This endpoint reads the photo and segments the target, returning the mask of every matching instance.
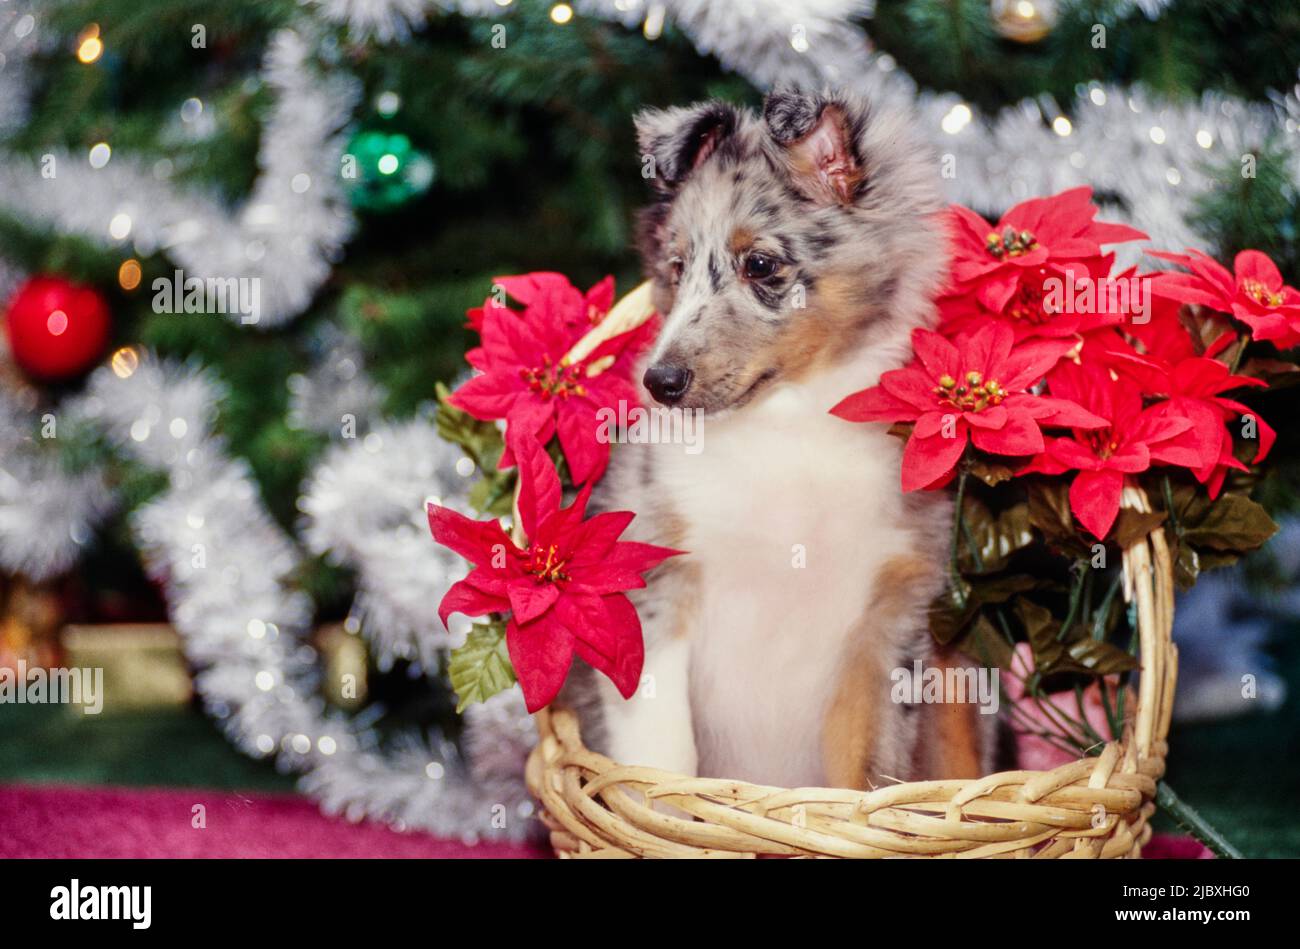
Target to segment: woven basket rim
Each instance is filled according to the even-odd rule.
[[[1163,776],[1176,675],[1176,650],[1171,640],[1173,596],[1172,563],[1162,528],[1123,551],[1124,595],[1137,609],[1140,643],[1140,677],[1136,711],[1120,740],[1107,743],[1096,757],[1085,757],[1048,771],[1004,771],[976,779],[901,783],[869,791],[828,788],[778,788],[734,780],[694,777],[616,762],[583,746],[576,714],[554,706],[535,715],[540,739],[527,761],[527,783],[540,802],[556,853],[582,857],[795,856],[851,857],[932,856],[1136,857],[1149,837],[1157,780]],[[1128,488],[1123,499],[1127,507],[1151,509],[1141,490]],[[673,813],[654,806],[655,802],[672,806]]]

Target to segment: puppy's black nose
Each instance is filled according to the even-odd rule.
[[[690,386],[693,376],[690,370],[680,366],[664,364],[656,364],[647,369],[643,378],[644,385],[658,402],[668,405],[674,404],[681,399]]]

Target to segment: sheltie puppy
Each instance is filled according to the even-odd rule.
[[[700,412],[703,438],[694,452],[672,443],[619,445],[595,501],[600,507],[636,511],[631,537],[689,552],[660,566],[634,599],[644,626],[646,658],[641,689],[626,702],[603,677],[575,672],[560,701],[578,710],[586,742],[620,762],[781,786],[876,787],[893,780],[978,776],[989,769],[995,728],[973,705],[912,705],[892,700],[890,674],[919,660],[930,665],[968,664],[960,656],[935,651],[926,611],[944,587],[951,506],[942,493],[901,493],[901,442],[882,424],[853,424],[827,414],[837,402],[911,359],[910,333],[935,322],[934,298],[947,269],[936,165],[903,119],[841,94],[809,94],[785,88],[768,95],[760,115],[718,101],[641,113],[636,120],[642,158],[657,194],[640,218],[640,245],[663,326],[644,363],[644,389],[661,407]]]

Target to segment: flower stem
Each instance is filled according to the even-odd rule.
[[[1171,816],[1179,826],[1205,845],[1221,858],[1232,859],[1242,859],[1243,855],[1194,809],[1183,801],[1162,781],[1157,785],[1156,803],[1163,811]]]
[[[968,604],[959,559],[959,546],[964,525],[963,507],[968,473],[963,458],[959,475],[955,503],[954,523],[950,546],[950,567],[955,596],[960,610],[964,610]]]

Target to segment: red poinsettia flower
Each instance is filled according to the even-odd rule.
[[[1055,395],[1078,403],[1091,413],[1106,420],[1107,426],[1093,430],[1076,429],[1069,437],[1049,437],[1045,450],[1017,473],[1058,475],[1077,470],[1069,492],[1071,507],[1081,524],[1099,540],[1106,536],[1118,515],[1125,477],[1148,470],[1156,462],[1200,470],[1204,461],[1192,420],[1168,400],[1146,409],[1141,388],[1129,378],[1114,375],[1105,367],[1094,363],[1078,364],[1063,361],[1049,376],[1049,388]]]
[[[1101,327],[1118,325],[1124,321],[1125,312],[1110,309],[1105,289],[1114,256],[1106,255],[1076,261],[1050,262],[1026,270],[1021,276],[1017,288],[999,311],[989,309],[975,292],[952,293],[937,300],[940,316],[939,333],[950,338],[978,328],[988,322],[1003,322],[1012,329],[1017,341],[1032,337],[1064,338],[1091,332]]]
[[[1071,340],[1030,340],[1014,347],[1014,332],[1005,324],[991,324],[951,341],[932,331],[916,330],[912,336],[916,360],[908,367],[883,373],[878,385],[846,397],[830,411],[849,421],[915,422],[905,448],[902,463],[902,486],[905,491],[941,486],[949,480],[969,441],[978,449],[994,454],[1013,456],[1031,455],[1043,450],[1042,424],[1086,429],[1107,423],[1070,401],[1032,394],[1028,391],[1075,345]]]
[[[1188,267],[1189,273],[1168,272],[1159,274],[1154,291],[1182,303],[1200,304],[1225,313],[1230,313],[1251,328],[1254,339],[1274,341],[1279,348],[1285,349],[1300,344],[1300,291],[1285,285],[1276,265],[1263,253],[1253,250],[1241,251],[1234,260],[1234,273],[1200,251],[1190,250],[1185,254],[1156,253],[1152,255]]]
[[[544,444],[556,433],[575,484],[600,477],[608,463],[610,446],[597,437],[600,409],[618,410],[620,401],[631,407],[639,405],[639,388],[630,380],[636,357],[655,331],[651,322],[607,340],[580,361],[567,360],[568,351],[590,329],[585,309],[574,310],[571,297],[560,291],[552,279],[536,282],[537,275],[529,275],[535,282],[526,285],[521,277],[511,293],[522,292],[531,300],[523,316],[501,306],[484,306],[480,345],[466,354],[466,360],[481,373],[471,378],[453,393],[448,401],[477,418],[487,420],[505,419],[511,431],[534,436]],[[499,466],[509,468],[515,463],[508,444]],[[600,303],[606,291],[593,289],[594,299]]]
[[[1113,349],[1100,356],[1101,360],[1140,385],[1146,394],[1166,397],[1172,411],[1185,416],[1193,422],[1190,430],[1202,459],[1202,466],[1193,470],[1198,480],[1206,485],[1211,498],[1217,497],[1229,470],[1248,470],[1234,455],[1234,439],[1227,425],[1240,417],[1249,418],[1258,444],[1253,461],[1259,463],[1265,459],[1276,440],[1276,431],[1256,413],[1242,403],[1223,397],[1223,393],[1246,386],[1264,387],[1268,384],[1261,379],[1233,374],[1222,362],[1207,356],[1188,356],[1173,360],[1154,354],[1142,356]]]
[[[537,306],[546,310],[560,313],[566,324],[591,326],[599,322],[612,306],[614,298],[614,281],[612,276],[607,276],[584,293],[575,288],[563,274],[549,272],[534,272],[522,275],[493,277],[493,282],[500,287],[511,297],[528,307]],[[492,309],[509,310],[494,296],[490,296],[481,307],[472,308],[467,311],[468,327],[481,332],[485,312]]]
[[[1041,281],[1041,269],[1048,265],[1102,256],[1101,245],[1146,238],[1144,233],[1126,225],[1094,221],[1097,210],[1089,187],[1077,187],[1051,197],[1027,200],[1010,209],[995,225],[969,209],[954,205],[948,217],[952,245],[951,284],[948,295],[972,294],[989,311],[1000,313],[1026,282]]]
[[[469,575],[448,589],[438,609],[443,623],[454,611],[470,616],[510,612],[506,635],[510,659],[531,713],[551,703],[563,684],[575,654],[609,677],[626,699],[636,691],[645,657],[638,613],[623,591],[646,586],[642,574],[681,551],[618,539],[635,515],[629,512],[605,512],[584,520],[591,485],[586,484],[571,507],[561,508],[561,486],[557,472],[537,439],[529,435],[509,434],[520,471],[519,517],[529,541],[527,548],[515,545],[498,520],[475,521],[450,509],[430,504],[427,511],[433,537],[475,565]]]

